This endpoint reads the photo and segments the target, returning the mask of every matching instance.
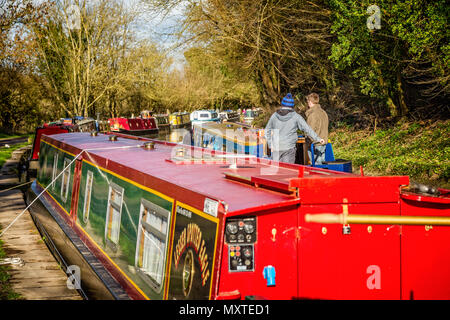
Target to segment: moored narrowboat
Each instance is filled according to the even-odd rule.
[[[246,154],[253,155],[259,157],[263,157],[267,155],[266,144],[262,129],[253,129],[239,124],[228,122],[222,123],[212,122],[208,122],[200,125],[193,125],[193,145],[210,149],[224,151],[231,153]]]
[[[246,109],[243,114],[242,116],[242,120],[245,124],[252,125],[257,116],[259,115],[260,111],[259,109]]]
[[[154,116],[156,120],[159,131],[160,132],[164,132],[166,133],[170,131],[170,124],[169,115],[167,114],[155,114]]]
[[[196,125],[200,125],[205,123],[214,122],[220,122],[221,120],[219,117],[217,112],[213,110],[197,110],[193,112],[192,112],[190,116],[190,119],[192,123],[192,126]]]
[[[108,119],[109,124],[112,132],[122,133],[131,135],[152,137],[156,137],[159,131],[157,123],[154,117],[150,116],[146,117],[134,117],[128,118],[124,117],[112,118]]]
[[[73,118],[63,118],[58,121],[51,122],[45,123],[41,126],[37,127],[35,131],[33,143],[30,155],[26,164],[27,168],[26,169],[27,174],[31,177],[35,177],[38,167],[39,152],[40,148],[40,143],[42,135],[49,135],[62,133],[75,132],[91,132],[97,130],[97,122],[92,118],[87,118],[78,116]]]
[[[239,122],[240,120],[240,116],[238,112],[233,110],[227,110],[225,111],[219,112],[218,116],[222,122]]]
[[[80,268],[81,289],[86,297],[101,299],[243,299],[248,298],[293,299],[450,299],[450,257],[450,205],[449,190],[440,189],[433,193],[420,193],[409,187],[409,178],[405,176],[372,177],[290,164],[278,163],[250,156],[241,157],[223,152],[116,134],[63,133],[42,138],[39,160],[39,174],[28,193],[29,201],[42,194],[30,209],[38,227],[64,268],[74,264]]]
[[[171,113],[169,116],[170,127],[171,129],[188,128],[191,126],[190,114],[187,112],[174,112],[176,113]]]

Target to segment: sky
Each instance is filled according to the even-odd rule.
[[[134,27],[134,28],[139,39],[150,39],[157,44],[161,49],[168,50],[169,55],[174,58],[175,62],[173,67],[180,70],[184,61],[183,50],[175,48],[177,41],[176,37],[169,34],[176,31],[180,26],[180,20],[183,17],[184,3],[174,8],[166,15],[151,12],[143,7],[139,0],[123,0],[126,5],[130,8],[141,12]]]

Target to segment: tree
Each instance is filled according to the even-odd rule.
[[[45,24],[33,24],[33,31],[37,39],[37,47],[40,59],[39,69],[50,86],[53,99],[69,116],[81,115],[88,116],[98,101],[106,96],[110,113],[115,114],[115,97],[125,78],[124,72],[131,67],[131,63],[125,59],[126,53],[134,42],[128,28],[134,17],[132,13],[126,11],[123,3],[119,1],[110,1],[102,0],[94,2],[83,0],[73,2],[65,0],[53,2]]]
[[[281,97],[288,91],[296,91],[301,95],[320,84],[322,86],[333,86],[333,80],[330,81],[331,65],[326,58],[327,48],[331,47],[329,31],[331,25],[329,20],[330,12],[321,1],[298,1],[288,0],[272,1],[211,0],[207,1],[188,1],[181,31],[184,41],[189,41],[206,47],[225,59],[227,69],[237,68],[244,71],[251,76],[258,90],[262,105],[268,110],[279,103]],[[158,9],[169,9],[181,2],[176,0],[167,1],[154,0],[150,2]]]
[[[429,93],[448,95],[449,59],[448,31],[446,24],[449,14],[448,5],[443,1],[418,1],[414,0],[393,2],[389,1],[378,1],[381,17],[381,29],[368,29],[367,24],[368,14],[367,9],[371,5],[370,1],[329,0],[333,14],[333,24],[332,31],[336,36],[336,40],[332,46],[330,58],[337,69],[347,72],[358,81],[362,93],[376,99],[383,100],[391,117],[404,116],[408,114],[413,99],[408,99],[408,95],[413,94],[418,89],[407,91],[408,84],[414,83],[424,85],[432,85],[432,88],[421,86],[422,94],[429,97]]]

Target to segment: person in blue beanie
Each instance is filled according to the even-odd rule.
[[[269,120],[265,128],[265,137],[272,154],[272,160],[280,162],[295,163],[296,145],[298,138],[297,130],[303,131],[314,142],[319,142],[324,145],[324,140],[317,135],[306,122],[303,117],[294,111],[294,99],[290,92],[281,100],[281,108],[274,113]]]

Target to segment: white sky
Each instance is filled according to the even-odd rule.
[[[175,36],[169,34],[175,32],[180,25],[179,21],[182,17],[184,8],[184,4],[174,8],[171,12],[164,16],[162,14],[152,13],[145,9],[140,1],[141,0],[123,0],[128,7],[142,13],[137,20],[135,27],[136,32],[139,38],[144,39],[150,39],[158,44],[161,49],[169,50],[169,55],[176,59],[174,67],[180,69],[184,59],[183,52],[179,49],[173,49],[177,40]]]

